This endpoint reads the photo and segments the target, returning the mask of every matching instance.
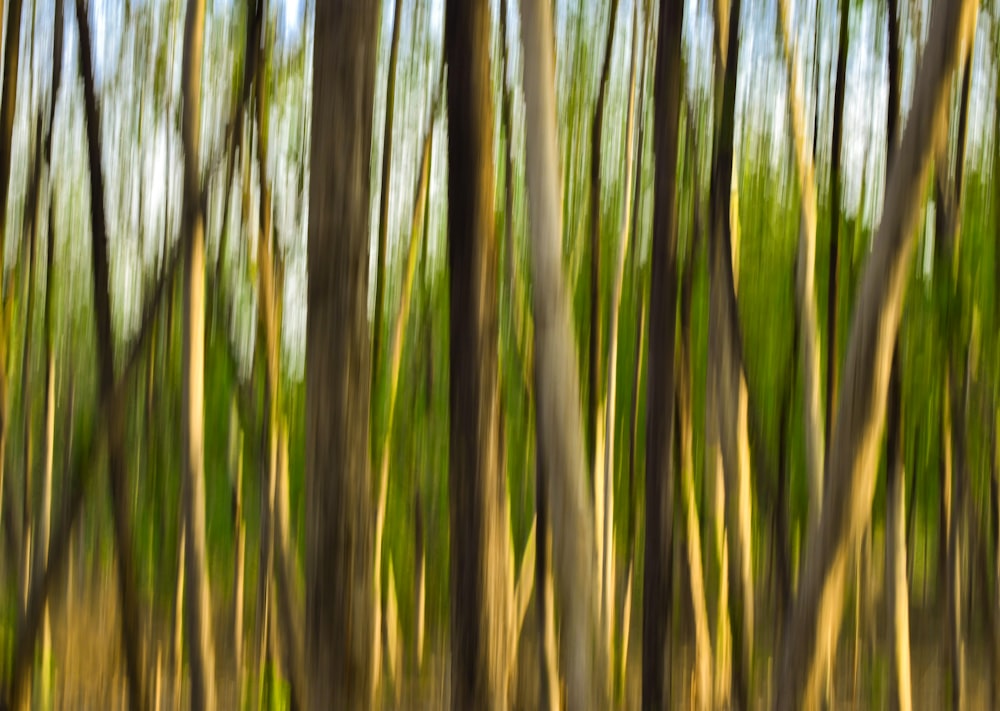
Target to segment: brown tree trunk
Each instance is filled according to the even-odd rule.
[[[445,50],[448,66],[449,161],[448,166],[448,231],[450,362],[449,404],[450,410],[449,468],[452,702],[454,708],[502,709],[507,707],[512,603],[506,506],[506,483],[498,465],[499,407],[497,379],[498,314],[496,296],[497,245],[494,232],[493,139],[493,111],[489,50],[491,38],[489,6],[485,0],[448,0],[445,21]]]
[[[103,400],[110,402],[115,385],[114,368],[114,351],[110,299],[108,237],[106,225],[100,141],[100,124],[94,87],[91,45],[85,5],[82,0],[76,0],[76,13],[81,74],[83,78],[92,207],[92,267],[100,368],[100,388]],[[141,656],[139,634],[141,628],[138,597],[134,585],[134,578],[129,498],[126,489],[126,475],[124,459],[124,413],[120,404],[112,407],[108,420],[109,481],[116,548],[117,574],[122,613],[122,630],[129,701],[132,708],[140,708],[144,697],[140,661]]]
[[[830,449],[829,476],[818,534],[809,541],[799,593],[785,645],[776,702],[778,708],[815,708],[819,703],[820,681],[839,629],[849,557],[868,523],[874,491],[877,455],[885,412],[892,350],[899,323],[922,196],[935,148],[944,138],[947,119],[946,105],[953,72],[961,61],[973,28],[976,4],[970,0],[955,2],[940,0],[934,6],[930,37],[918,74],[911,115],[887,183],[885,210],[862,281],[848,345],[844,382]]]
[[[830,443],[838,389],[838,295],[841,187],[840,165],[841,161],[846,71],[849,47],[849,26],[850,4],[847,0],[840,1],[839,51],[838,55],[834,99],[833,134],[832,139],[830,176],[831,204],[831,221],[827,316],[828,329],[827,342],[827,389],[825,442]]]
[[[313,99],[308,257],[309,271],[306,356],[306,536],[306,666],[308,678],[307,708],[365,709],[370,705],[373,613],[372,579],[373,539],[368,437],[370,377],[367,310],[370,154],[378,19],[378,4],[339,0],[316,3]]]
[[[665,709],[671,706],[669,646],[672,555],[673,503],[675,486],[671,446],[673,441],[674,381],[672,364],[674,360],[677,287],[677,240],[676,179],[681,83],[681,35],[684,7],[680,0],[663,0],[660,4],[654,82],[654,115],[655,193],[651,263],[650,312],[648,363],[666,365],[649,369],[647,391],[646,516],[646,541],[643,600],[642,704],[644,709]]]

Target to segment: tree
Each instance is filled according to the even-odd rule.
[[[509,563],[505,480],[498,463],[499,407],[497,380],[498,314],[496,296],[497,245],[494,232],[493,115],[490,61],[490,10],[485,0],[448,0],[445,17],[445,53],[448,66],[448,242],[450,361],[449,505],[452,680],[452,704],[457,708],[501,709],[507,707],[512,604],[512,584]]]
[[[800,586],[783,652],[776,704],[778,708],[816,708],[819,698],[821,670],[826,667],[839,626],[848,558],[869,519],[874,491],[875,470],[886,405],[892,349],[898,327],[919,214],[920,195],[927,178],[934,149],[944,140],[947,115],[945,109],[953,73],[967,51],[977,5],[970,0],[961,2],[936,1],[931,19],[932,32],[921,63],[909,121],[888,179],[883,217],[862,279],[850,333],[842,387],[833,434],[824,504],[817,535],[810,539]]]
[[[98,339],[101,397],[110,402],[114,388],[114,347],[111,318],[107,222],[105,215],[104,182],[101,163],[100,122],[94,85],[93,56],[84,0],[76,0],[76,15],[79,38],[80,71],[83,79],[87,130],[87,142],[90,176],[92,231],[91,264]],[[124,413],[120,407],[111,407],[108,419],[109,481],[115,539],[119,594],[122,607],[122,631],[130,705],[138,709],[144,696],[142,673],[140,665],[139,604],[134,584],[135,577],[130,516],[130,502],[126,488],[124,453]]]
[[[372,516],[368,437],[369,424],[370,352],[367,312],[370,150],[371,141],[378,9],[376,4],[338,0],[316,4],[312,117],[311,174],[309,193],[308,263],[309,269],[306,351],[306,622],[307,708],[364,709],[370,705],[372,637]]]
[[[594,519],[587,490],[587,462],[568,294],[562,277],[560,188],[554,78],[555,72],[550,9],[548,3],[523,0],[521,29],[526,65],[537,69],[523,74],[526,109],[526,175],[531,236],[532,308],[536,342],[534,372],[539,471],[544,480],[546,511],[550,518],[553,548],[552,556],[559,613],[563,622],[559,627],[561,668],[566,676],[566,708],[582,709],[601,708],[606,697],[607,670],[598,633],[599,609],[592,585],[598,578],[593,554],[595,543]],[[539,578],[538,590],[545,591],[544,578]],[[544,548],[546,534],[537,535]],[[545,532],[545,522],[540,520],[539,531]]]
[[[184,314],[182,380],[182,447],[183,451],[182,510],[185,533],[186,626],[190,658],[192,707],[196,709],[214,709],[217,703],[214,638],[212,627],[210,582],[208,576],[205,519],[204,423],[205,326],[205,230],[199,182],[202,55],[205,11],[204,0],[188,0],[182,66],[183,107],[182,120],[182,137],[185,157],[183,180],[183,237],[185,244]]]
[[[676,173],[681,86],[681,34],[684,6],[683,0],[662,0],[659,8],[654,81],[654,113],[655,195],[652,240],[648,364],[663,363],[666,367],[650,367],[647,386],[646,521],[643,626],[643,708],[648,710],[666,708],[671,705],[669,682],[671,661],[667,653],[670,633],[670,617],[674,480],[673,461],[674,363],[677,286],[677,258]]]

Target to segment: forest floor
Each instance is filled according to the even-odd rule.
[[[62,587],[74,590],[72,599],[65,593],[57,598],[52,613],[53,709],[125,709],[126,705],[117,586],[112,575],[103,575]],[[868,633],[859,636],[859,659],[856,676],[852,611],[847,609],[835,673],[833,709],[887,708],[888,659],[881,619],[868,626]],[[949,674],[940,605],[911,610],[911,642],[914,709],[934,709],[946,707]],[[447,664],[441,652],[428,654],[422,675],[407,681],[398,700],[390,688],[383,696],[385,708],[420,709],[441,708],[447,696]],[[989,638],[980,630],[986,626],[973,624],[966,647],[966,707],[974,710],[991,707]],[[230,615],[221,602],[216,605],[216,651],[220,708],[238,708]],[[182,682],[182,704],[175,705],[170,634],[162,624],[160,631],[144,630],[144,649],[161,649],[159,688],[162,709],[186,708],[187,681]],[[537,667],[537,646],[522,639],[520,672],[515,683],[512,701],[517,709],[537,709],[537,674],[523,672]],[[673,692],[679,708],[690,708],[690,685],[681,681],[691,678],[691,645],[681,644],[674,656]],[[619,708],[640,709],[640,641],[636,633],[630,645],[628,679]],[[769,708],[773,690],[772,681],[773,657],[762,650],[757,663],[757,698],[762,708]],[[147,680],[152,694],[157,684],[156,678]],[[40,701],[40,688],[36,680],[35,701]],[[157,669],[156,662],[143,664],[145,669]]]

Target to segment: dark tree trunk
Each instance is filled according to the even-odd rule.
[[[367,309],[369,234],[370,162],[375,65],[379,13],[377,4],[334,0],[316,3],[311,162],[308,262],[309,268],[306,358],[306,536],[306,668],[309,687],[305,702],[308,708],[364,709],[370,707],[373,601],[372,590],[373,536],[368,437],[369,424],[370,350]]]
[[[99,354],[100,386],[102,400],[110,401],[115,388],[114,351],[110,297],[108,238],[105,214],[103,176],[101,162],[100,123],[94,86],[91,44],[85,5],[82,0],[76,0],[76,13],[79,41],[80,71],[83,78],[92,207],[92,268]],[[141,653],[139,635],[141,627],[138,596],[134,586],[135,579],[130,516],[130,502],[127,490],[123,445],[124,429],[124,412],[120,405],[111,407],[108,420],[108,445],[109,479],[116,550],[117,574],[122,616],[122,629],[129,700],[131,708],[140,708],[144,697],[140,664]]]
[[[670,628],[674,476],[672,455],[674,399],[674,361],[677,289],[676,173],[681,84],[681,34],[684,6],[682,0],[662,0],[659,11],[654,85],[655,119],[654,123],[655,189],[651,266],[650,316],[648,364],[663,364],[649,370],[647,392],[646,532],[642,653],[642,706],[647,710],[670,708],[670,660],[667,652]]]
[[[840,7],[839,53],[838,57],[834,101],[833,133],[831,155],[831,220],[827,320],[828,326],[827,349],[827,389],[825,442],[830,443],[838,388],[838,291],[840,226],[841,180],[840,173],[847,61],[849,44],[849,26],[850,4],[848,0],[841,0]]]
[[[453,708],[506,709],[512,589],[508,568],[509,533],[506,527],[506,483],[498,465],[499,405],[497,382],[498,315],[496,294],[497,246],[494,230],[493,139],[493,109],[489,50],[491,42],[490,12],[487,0],[449,0],[446,7],[445,50],[448,67],[448,190],[448,230],[450,365],[449,401],[450,409],[449,476],[451,608],[452,702]]]

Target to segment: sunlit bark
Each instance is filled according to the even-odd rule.
[[[725,545],[720,554],[723,570],[720,594],[718,635],[724,639],[727,615],[732,638],[733,661],[731,685],[736,705],[746,708],[750,697],[754,627],[754,601],[751,547],[751,494],[748,435],[748,392],[742,365],[743,356],[736,298],[736,279],[733,255],[733,230],[730,198],[731,194],[740,11],[740,1],[717,0],[716,5],[716,78],[717,118],[714,166],[711,185],[712,219],[710,258],[709,374],[708,378],[710,439],[717,437],[718,449],[710,448],[724,476],[724,495],[716,494],[717,506],[724,501],[725,519]],[[726,647],[720,641],[715,652],[719,655]]]
[[[882,220],[859,289],[844,369],[844,382],[831,443],[828,477],[818,534],[809,541],[799,592],[784,648],[776,703],[778,708],[816,708],[819,700],[821,670],[825,668],[839,629],[848,559],[869,520],[886,405],[892,350],[898,328],[920,212],[922,190],[926,183],[934,150],[945,138],[947,123],[947,101],[953,73],[968,50],[977,5],[974,1],[950,2],[939,0],[933,8],[930,38],[920,66],[909,119],[896,160],[890,171]]]

